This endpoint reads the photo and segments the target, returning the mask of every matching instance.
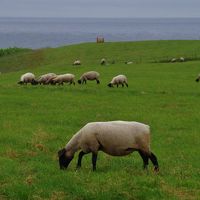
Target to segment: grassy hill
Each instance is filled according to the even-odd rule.
[[[0,199],[82,199],[139,199],[143,200],[156,199],[199,199],[200,193],[199,169],[200,163],[198,153],[200,149],[200,124],[199,111],[200,85],[195,82],[196,75],[200,72],[200,41],[147,41],[145,42],[125,42],[100,44],[90,43],[54,48],[20,51],[13,54],[0,57],[0,110]],[[77,159],[77,154],[66,172],[60,171],[58,166],[57,151],[64,146],[74,133],[87,123],[93,121],[119,120],[117,119],[143,122],[151,126],[152,133],[151,147],[157,156],[160,164],[160,174],[153,174],[153,165],[149,164],[149,172],[142,170],[142,160],[137,152],[125,157],[112,157],[100,152],[97,164],[97,172],[91,172],[91,155],[86,155],[83,159],[81,170],[75,171]],[[84,71],[95,70],[101,73],[101,85],[89,81],[87,85],[63,86],[20,86],[16,84],[23,72],[31,71],[38,76],[46,72],[65,73],[69,72],[75,74],[77,80]],[[107,84],[117,74],[126,74],[129,82],[129,88],[107,88]],[[187,58],[188,62],[162,63],[172,58],[182,56]],[[107,66],[102,66],[98,63],[103,56],[110,61],[115,60],[115,64],[111,64]],[[75,67],[71,65],[75,59],[80,59],[84,65]],[[125,65],[124,61],[134,61],[133,65]]]

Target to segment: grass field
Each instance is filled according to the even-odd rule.
[[[199,102],[200,96],[200,85],[195,82],[196,75],[200,72],[200,41],[148,41],[144,42],[131,42],[96,44],[92,43],[68,46],[54,49],[29,50],[10,55],[0,57],[0,110],[0,199],[11,199],[18,200],[32,199],[37,200],[46,199],[57,200],[68,199],[72,200],[107,199],[153,200],[160,199],[172,200],[179,199],[200,199],[200,161],[199,157],[200,147],[200,106]],[[74,133],[87,123],[93,121],[120,120],[139,121],[151,125],[151,149],[157,155],[160,166],[160,174],[154,174],[151,163],[147,172],[142,169],[142,160],[137,152],[125,157],[112,157],[100,152],[97,163],[97,172],[91,172],[91,155],[84,156],[81,170],[75,172],[77,154],[67,171],[60,171],[58,164],[57,151],[64,146]],[[21,74],[30,71],[38,76],[46,72],[65,73],[69,72],[76,74],[76,80],[84,71],[95,70],[101,73],[101,85],[89,81],[87,85],[63,86],[21,86],[16,84]],[[107,84],[117,74],[126,74],[129,82],[129,88],[107,88]],[[160,60],[167,60],[181,55],[194,61],[179,63],[159,63]],[[103,56],[110,61],[114,59],[117,63],[107,66],[100,66],[99,61]],[[80,67],[75,67],[70,64],[76,59],[80,59],[84,64]],[[135,61],[131,66],[123,64],[126,60]]]

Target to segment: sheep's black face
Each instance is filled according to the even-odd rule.
[[[78,83],[81,84],[81,80],[78,80]]]
[[[113,87],[111,83],[110,83],[106,86],[110,87]]]
[[[21,81],[19,81],[18,84],[22,85],[24,83]]]
[[[34,80],[30,83],[33,85],[37,85],[38,83],[38,81]]]
[[[58,150],[59,161],[60,169],[65,170],[63,169],[67,169],[68,166],[73,158],[73,155],[72,157],[68,157],[65,155],[66,151],[67,150],[63,149],[59,151]]]
[[[100,84],[100,82],[101,81],[97,80],[97,84]]]
[[[196,82],[199,82],[199,78],[198,79],[197,77]]]

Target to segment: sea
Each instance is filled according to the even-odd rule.
[[[133,41],[156,40],[200,40],[200,18],[0,18],[0,48],[19,47],[36,49],[38,48],[63,46],[73,44],[89,42],[95,42],[97,36],[104,37],[105,42],[120,41]]]

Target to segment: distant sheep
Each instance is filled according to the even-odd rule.
[[[172,58],[171,61],[172,62],[176,62],[178,60],[176,58]]]
[[[102,151],[110,155],[115,156],[124,156],[129,154],[134,151],[138,151],[143,161],[143,165],[144,169],[148,167],[148,160],[150,159],[154,166],[154,171],[159,171],[159,167],[157,159],[155,155],[151,152],[150,147],[150,126],[138,122],[116,121],[110,121],[108,122],[96,122],[88,123],[73,136],[63,149],[58,152],[60,169],[66,169],[77,151],[81,150],[79,154],[78,159],[77,168],[81,167],[82,158],[85,154],[92,153],[92,157],[93,171],[96,170],[96,163],[98,151]]]
[[[82,75],[78,81],[79,84],[84,83],[86,84],[87,80],[93,81],[91,80],[96,80],[97,84],[99,84],[100,83],[99,78],[100,74],[98,72],[94,71],[91,71],[87,72],[83,74]]]
[[[74,61],[73,65],[81,65],[81,61],[79,60],[75,60],[77,61]]]
[[[131,61],[127,61],[126,60],[125,64],[129,65],[134,63]]]
[[[183,57],[181,57],[179,58],[180,62],[184,62],[185,60],[185,58]]]
[[[196,79],[196,82],[199,82],[200,78],[200,73]]]
[[[124,75],[117,75],[119,76],[115,76],[108,85],[110,87],[114,87],[112,86],[117,85],[117,88],[119,85],[123,85],[121,86],[124,87],[124,83],[128,88],[128,84],[127,77]]]
[[[75,86],[75,75],[71,74],[63,74],[61,75],[57,75],[55,78],[51,79],[51,84],[55,85],[56,84],[58,83],[59,85],[63,85],[63,83],[69,83],[71,86],[72,82]]]
[[[102,65],[106,65],[106,59],[104,58],[102,58],[100,64]]]
[[[39,77],[38,81],[37,79],[38,84],[41,84],[39,85],[44,84],[48,84],[50,80],[56,77],[56,74],[54,73],[47,73],[49,74],[45,74]]]
[[[19,82],[17,83],[22,85],[23,84],[31,83],[32,85],[36,85],[37,83],[36,78],[35,80],[35,75],[32,73],[29,72],[24,74],[21,76],[21,77]]]

